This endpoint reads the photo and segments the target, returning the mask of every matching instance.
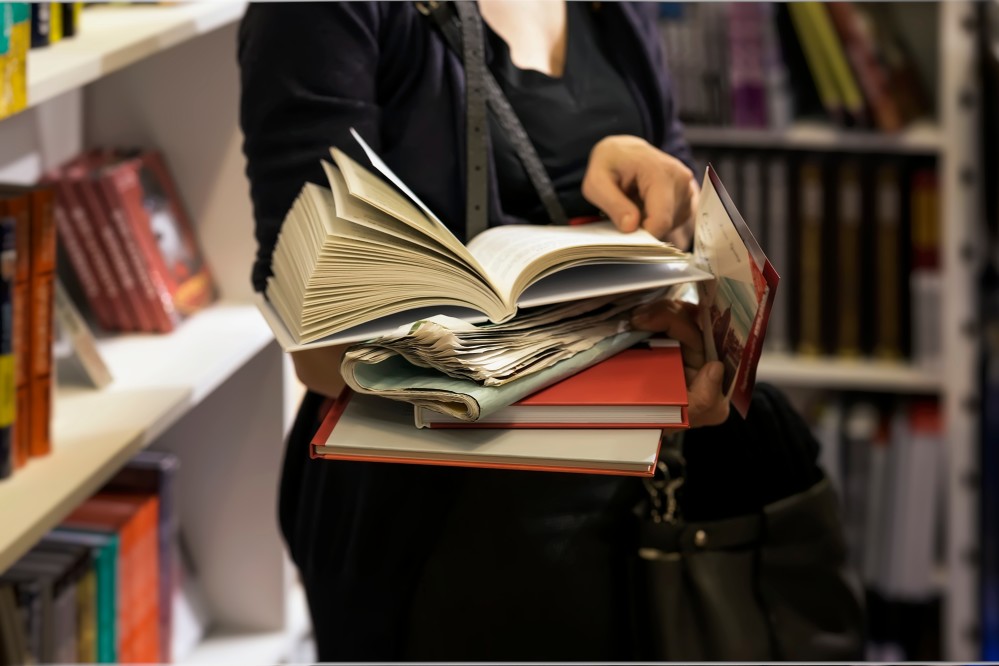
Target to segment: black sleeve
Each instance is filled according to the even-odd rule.
[[[238,29],[238,60],[241,81],[240,118],[258,250],[251,277],[256,291],[265,289],[273,249],[285,214],[306,181],[326,184],[320,161],[329,158],[330,145],[350,146],[349,128],[356,128],[375,150],[380,150],[379,109],[376,100],[381,4],[360,2],[331,3],[320,2],[282,3],[251,3]]]
[[[683,453],[687,461],[687,474],[679,499],[684,517],[689,520],[712,520],[753,512],[770,503],[808,489],[822,478],[823,474],[817,463],[819,446],[809,427],[781,392],[769,384],[757,384],[748,415],[745,421],[733,408],[727,421],[718,426],[689,430],[684,437]]]

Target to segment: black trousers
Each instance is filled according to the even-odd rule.
[[[309,460],[307,447],[321,420],[319,395],[307,394],[288,442],[281,484],[279,515],[282,531],[306,589],[320,660],[519,661],[524,660],[623,661],[632,659],[632,586],[629,581],[634,521],[631,508],[645,493],[639,478]],[[775,390],[759,388],[748,422],[735,415],[725,425],[691,431],[687,436],[688,480],[680,503],[689,518],[699,520],[737,515],[811,486],[821,475],[815,466],[817,447],[807,428]]]

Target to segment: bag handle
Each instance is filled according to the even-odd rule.
[[[509,139],[552,223],[567,224],[568,219],[550,179],[527,133],[499,85],[485,64],[482,20],[475,3],[468,0],[453,2],[429,0],[415,2],[417,10],[434,21],[452,50],[461,56],[464,64],[466,84],[466,124],[467,174],[466,229],[467,241],[488,227],[488,187],[487,172],[488,150],[488,123],[486,113],[486,102],[495,115],[499,124]]]

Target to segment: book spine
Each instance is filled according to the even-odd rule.
[[[27,198],[21,195],[0,199],[0,214],[12,217],[14,221],[15,268],[12,301],[12,341],[14,360],[15,399],[16,411],[13,429],[13,457],[15,469],[23,466],[30,456],[31,442],[30,425],[31,421],[29,384],[30,350],[31,335],[28,301],[30,294],[29,288],[30,272],[30,220]]]
[[[824,3],[814,2],[802,2],[802,10],[809,14],[814,37],[818,40],[818,46],[842,101],[844,109],[851,123],[857,125],[867,125],[867,114],[857,81],[847,62],[846,58]]]
[[[800,281],[799,326],[799,353],[806,355],[818,355],[823,351],[821,323],[822,305],[822,241],[824,201],[823,181],[821,163],[812,159],[802,164],[800,169],[801,207],[800,213],[801,227]]]
[[[130,315],[130,320],[134,326],[133,330],[148,332],[153,330],[152,321],[145,308],[144,300],[130,268],[120,239],[115,231],[105,208],[98,184],[88,177],[78,180],[78,191],[87,209],[89,218],[95,224],[94,231],[99,237],[106,256],[108,257],[124,298],[125,309]]]
[[[14,424],[16,416],[16,387],[14,365],[13,330],[13,297],[16,261],[15,230],[15,220],[11,217],[0,217],[0,478],[9,477],[14,471]]]
[[[100,240],[96,224],[90,217],[87,209],[79,195],[79,181],[82,176],[77,173],[64,175],[58,182],[59,191],[67,206],[69,225],[80,242],[84,254],[93,268],[95,275],[106,298],[109,313],[110,325],[109,330],[128,331],[136,329],[110,262]]]
[[[101,182],[108,205],[111,219],[120,238],[130,266],[137,279],[146,307],[154,322],[154,331],[165,333],[173,331],[178,320],[170,291],[165,283],[162,271],[155,266],[155,253],[151,253],[142,230],[143,221],[134,219],[135,209],[130,210],[126,203],[128,196],[135,196],[138,188],[134,172],[127,164],[121,164],[101,176]],[[141,190],[137,193],[141,201]]]
[[[31,3],[31,49],[46,47],[50,45],[51,41],[52,20],[51,13],[51,3],[46,2]]]
[[[838,167],[838,209],[837,240],[838,267],[836,278],[839,282],[835,320],[837,324],[836,351],[840,356],[857,357],[861,354],[861,331],[860,312],[857,306],[861,295],[860,266],[861,238],[860,230],[861,212],[862,207],[860,177],[856,163],[846,161]]]
[[[97,659],[96,637],[97,633],[97,600],[95,564],[91,561],[89,569],[80,580],[77,587],[77,653],[74,660],[79,663],[95,663]]]
[[[766,236],[768,243],[769,256],[776,270],[786,276],[790,268],[789,235],[789,192],[788,188],[789,168],[786,156],[778,155],[769,159],[767,166],[767,223]],[[791,347],[789,326],[788,297],[774,299],[773,307],[766,337],[767,349],[779,352],[789,351]]]
[[[56,231],[53,212],[53,191],[47,187],[39,187],[32,192],[30,286],[32,296],[30,313],[32,330],[30,379],[31,427],[31,456],[46,456],[51,450],[53,339],[54,307],[54,284],[56,264]]]
[[[98,323],[104,330],[114,330],[115,324],[110,302],[105,294],[95,269],[87,255],[83,243],[78,237],[70,218],[70,208],[66,200],[64,184],[57,180],[54,182],[56,190],[56,197],[53,210],[55,217],[59,244],[65,251],[77,280]]]
[[[942,304],[942,277],[939,264],[940,235],[939,220],[939,203],[937,177],[933,169],[922,169],[913,176],[912,197],[912,225],[911,236],[913,269],[910,278],[911,304],[912,356],[915,364],[928,369],[940,369],[942,362],[942,334],[939,315]]]
[[[899,240],[901,223],[900,180],[897,166],[887,162],[878,168],[876,178],[876,219],[877,228],[875,237],[877,266],[876,285],[875,356],[886,359],[898,359],[902,356],[900,328],[900,305],[899,301],[901,264],[899,254]]]

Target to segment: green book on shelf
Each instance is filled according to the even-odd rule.
[[[97,583],[97,659],[99,663],[117,663],[117,581],[118,535],[107,534],[75,529],[57,528],[43,538],[55,543],[68,543],[86,545],[92,549],[92,560]]]

